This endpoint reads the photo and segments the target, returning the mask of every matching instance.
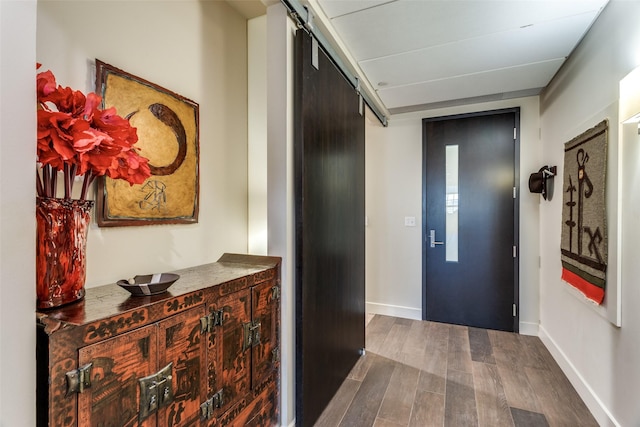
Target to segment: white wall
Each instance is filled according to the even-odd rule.
[[[524,98],[404,114],[392,116],[386,129],[369,114],[366,123],[366,212],[368,220],[366,235],[366,290],[367,310],[371,312],[420,319],[422,307],[422,247],[421,243],[422,205],[422,118],[443,116],[505,108],[520,107],[520,257],[520,333],[536,334],[538,323],[538,243],[539,224],[538,207],[541,196],[528,193],[528,178],[530,173],[538,170],[541,165],[541,151],[539,139],[539,102],[537,97]],[[405,216],[416,217],[416,227],[404,227]]]
[[[268,248],[267,230],[268,226],[267,203],[268,176],[267,165],[267,77],[267,15],[250,19],[247,24],[248,60],[248,252],[252,254],[266,255]]]
[[[640,274],[638,242],[640,238],[638,182],[640,162],[637,135],[629,141],[625,140],[620,147],[623,153],[621,166],[622,188],[619,197],[622,204],[622,232],[621,253],[616,254],[616,245],[610,244],[608,280],[613,279],[608,286],[614,286],[616,274],[621,277],[621,329],[610,322],[612,307],[599,311],[570,290],[560,279],[561,269],[559,253],[560,241],[562,198],[558,197],[540,208],[541,226],[540,249],[542,259],[540,279],[540,336],[556,358],[601,425],[640,426],[640,407],[637,400],[640,395],[640,289],[638,285]],[[606,118],[610,121],[609,153],[615,155],[618,144],[618,115],[619,81],[640,63],[640,2],[611,0],[583,41],[541,97],[541,116],[543,160],[563,167],[563,143]],[[608,169],[609,195],[616,193],[617,169]],[[609,202],[609,224],[617,219]],[[609,225],[609,236],[616,232]]]
[[[282,299],[281,304],[281,425],[288,426],[295,425],[295,299],[294,290],[295,276],[294,243],[295,231],[294,227],[293,142],[293,48],[295,27],[282,4],[276,3],[267,8],[267,25],[265,37],[267,41],[268,50],[267,59],[267,143],[268,243],[268,254],[282,257],[281,274]]]
[[[421,228],[422,184],[422,146],[421,119],[417,116],[408,118],[392,117],[387,128],[383,127],[374,115],[367,109],[365,128],[365,201],[366,223],[365,238],[366,252],[365,256],[366,308],[368,313],[384,314],[416,319],[422,319],[422,294],[421,290],[422,264]],[[404,227],[404,216],[416,217],[416,227]]]
[[[59,84],[86,91],[94,90],[94,78],[91,68],[95,58],[162,86],[199,103],[200,117],[200,197],[198,224],[132,227],[100,228],[93,221],[89,233],[87,247],[87,287],[100,285],[138,274],[172,270],[214,261],[224,252],[247,252],[247,45],[246,20],[225,2],[174,1],[136,2],[93,1],[89,2],[63,1],[39,1],[38,6],[37,39],[37,61],[56,75]]]
[[[0,427],[35,426],[35,246],[35,153],[36,139],[35,106],[35,51],[36,1],[0,1]]]

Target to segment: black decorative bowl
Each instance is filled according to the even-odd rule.
[[[181,277],[179,275],[170,273],[160,273],[162,274],[144,275],[138,275],[128,280],[119,280],[116,284],[128,291],[135,296],[142,296],[155,295],[164,292],[176,281]]]

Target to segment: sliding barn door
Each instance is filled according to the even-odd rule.
[[[364,116],[359,113],[359,99],[355,91],[321,50],[317,48],[317,69],[314,64],[316,55],[310,36],[299,30],[296,37],[295,106],[294,128],[295,138],[296,278],[296,426],[312,426],[335,393],[357,360],[364,345],[365,305],[365,280],[364,255],[365,245]]]

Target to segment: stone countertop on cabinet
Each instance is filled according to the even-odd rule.
[[[173,299],[191,294],[196,294],[201,290],[224,284],[240,278],[257,274],[278,266],[281,261],[279,257],[258,256],[238,254],[224,254],[217,262],[186,268],[170,272],[181,276],[167,291],[160,294],[148,296],[134,296],[114,283],[86,289],[86,294],[83,300],[52,310],[36,312],[40,324],[47,324],[47,330],[56,329],[62,325],[75,326],[86,324],[141,309],[148,308]]]

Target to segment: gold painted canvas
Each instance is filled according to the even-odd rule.
[[[199,137],[199,105],[194,102],[154,84],[97,60],[97,84],[102,96],[105,108],[115,107],[119,115],[129,118],[130,122],[137,130],[139,140],[136,145],[141,155],[149,159],[151,175],[143,184],[130,186],[127,182],[106,177],[98,184],[97,220],[100,226],[140,225],[164,223],[197,223],[199,179],[198,163]]]

